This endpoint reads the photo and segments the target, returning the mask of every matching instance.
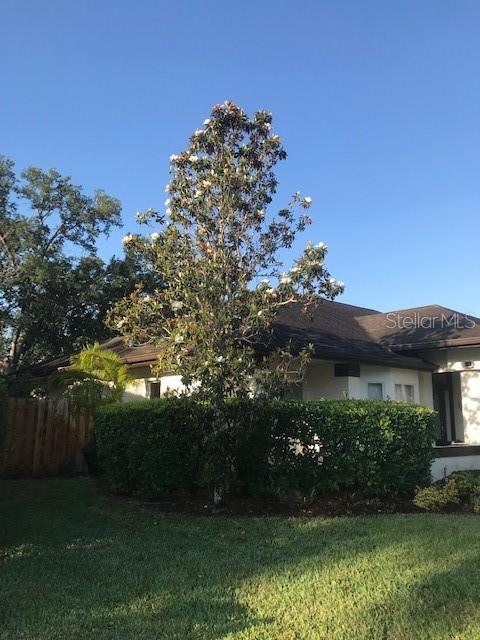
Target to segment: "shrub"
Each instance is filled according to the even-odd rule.
[[[156,493],[173,489],[188,489],[211,485],[214,481],[211,462],[213,454],[224,456],[231,471],[229,491],[261,492],[265,491],[300,492],[305,495],[342,491],[360,491],[366,495],[382,495],[411,492],[418,485],[429,481],[435,412],[423,407],[389,402],[350,400],[301,402],[248,400],[229,403],[229,427],[223,434],[214,437],[211,430],[212,412],[210,407],[191,398],[182,397],[120,404],[99,408],[96,413],[96,433],[99,455],[108,478],[116,491]]]
[[[454,481],[458,490],[458,492],[461,498],[469,500],[473,500],[474,496],[480,495],[480,474],[470,471],[459,471],[451,474],[448,478],[449,481]]]
[[[283,402],[272,403],[270,409],[275,419],[271,448],[269,452],[271,484],[283,491],[294,489],[303,493],[315,494],[334,491],[360,490],[367,495],[380,495],[412,491],[419,482],[429,481],[432,449],[433,412],[425,408],[404,404],[375,401],[343,400],[339,401]]]
[[[454,479],[442,485],[435,485],[423,488],[417,490],[413,502],[417,507],[427,511],[441,511],[446,508],[460,503],[460,494]]]
[[[446,480],[425,488],[417,489],[413,502],[419,508],[429,511],[441,511],[447,508],[461,503],[471,509],[476,513],[480,513],[480,474],[470,471],[460,471],[451,474]]]
[[[136,491],[148,494],[159,494],[166,491],[180,489],[193,489],[201,483],[202,473],[202,445],[204,441],[208,423],[205,407],[197,403],[182,401],[175,398],[167,398],[159,400],[138,401],[104,406],[97,409],[95,415],[95,434],[99,459],[101,465],[114,490],[121,493],[131,493]]]
[[[479,515],[480,513],[480,496],[478,495],[474,495],[473,500],[473,510],[475,514]]]

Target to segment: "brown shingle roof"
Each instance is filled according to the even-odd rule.
[[[360,362],[405,368],[432,370],[434,366],[418,358],[400,355],[383,345],[373,340],[370,334],[362,325],[361,320],[365,318],[383,316],[380,312],[374,310],[331,301],[323,301],[308,315],[303,314],[298,305],[291,305],[282,309],[272,328],[272,335],[268,346],[285,346],[290,343],[295,351],[312,343],[317,358]]]
[[[324,301],[308,315],[303,314],[299,306],[294,304],[282,309],[272,327],[271,333],[262,350],[289,344],[297,350],[310,344],[314,345],[315,357],[340,361],[353,361],[412,369],[434,370],[435,366],[415,356],[415,352],[432,348],[449,346],[480,345],[480,319],[462,314],[438,305],[433,305],[385,313],[371,309],[330,301]],[[115,337],[101,345],[116,352],[125,363],[133,367],[152,364],[156,360],[158,348],[150,344],[129,346],[122,337]],[[63,357],[46,363],[39,364],[29,370],[33,373],[42,375],[69,364],[69,357]],[[450,318],[464,319],[464,326],[460,322],[448,324]]]
[[[123,362],[131,366],[138,366],[147,365],[155,362],[158,354],[158,349],[154,346],[150,344],[136,345],[129,346],[123,337],[117,336],[103,343],[101,347],[115,352],[121,357]],[[61,357],[29,367],[26,372],[40,376],[49,374],[70,364],[70,356],[61,356]]]
[[[395,351],[413,351],[438,347],[476,345],[480,345],[480,319],[439,305],[429,305],[420,307],[371,315],[359,318],[359,323],[373,341],[390,348]]]

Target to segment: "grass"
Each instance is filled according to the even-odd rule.
[[[386,515],[377,517],[289,519],[274,518],[256,519],[197,518],[159,515],[125,502],[98,496],[88,479],[0,481],[0,640],[140,640],[179,639],[364,640],[480,639],[480,517],[457,515]]]

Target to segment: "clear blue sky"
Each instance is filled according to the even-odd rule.
[[[135,229],[134,212],[149,206],[162,206],[168,174],[168,156],[183,149],[189,134],[200,125],[214,103],[232,99],[250,111],[266,107],[274,113],[274,131],[282,136],[289,156],[280,169],[279,205],[298,189],[313,197],[314,224],[286,258],[289,263],[308,239],[327,242],[330,248],[328,263],[334,276],[348,285],[342,301],[385,310],[435,303],[480,315],[480,3],[476,0],[283,1],[89,0],[0,0],[0,151],[14,159],[20,169],[29,164],[57,168],[90,190],[98,185],[122,200],[124,227],[99,245],[103,257],[121,253],[121,236]]]

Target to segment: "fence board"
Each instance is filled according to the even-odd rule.
[[[0,477],[33,477],[63,475],[71,475],[84,471],[81,449],[90,439],[93,426],[92,419],[83,411],[79,413],[73,411],[66,400],[45,400],[29,398],[11,398],[7,410],[7,428],[0,457]]]

